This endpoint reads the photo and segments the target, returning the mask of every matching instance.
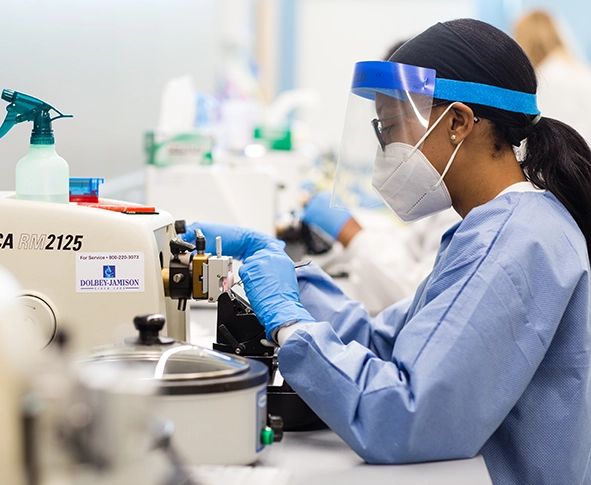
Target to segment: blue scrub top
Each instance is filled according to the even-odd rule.
[[[512,192],[473,209],[460,224],[445,233],[432,273],[420,286],[414,296],[390,307],[372,319],[360,303],[348,299],[321,270],[313,266],[298,269],[301,301],[317,322],[302,326],[284,343],[278,355],[281,374],[318,415],[364,459],[371,463],[404,463],[463,458],[482,453],[494,483],[527,485],[591,483],[591,422],[590,353],[591,345],[589,263],[585,238],[564,206],[549,192]]]

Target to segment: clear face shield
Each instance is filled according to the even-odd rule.
[[[376,151],[383,151],[387,145],[396,142],[414,146],[419,143],[427,131],[433,103],[433,94],[435,83],[435,70],[385,61],[364,61],[356,64],[347,110],[344,129],[336,171],[331,206],[339,208],[372,208],[383,207],[382,201],[371,185]]]

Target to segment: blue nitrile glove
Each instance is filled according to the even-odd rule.
[[[297,280],[294,263],[279,245],[272,243],[245,260],[239,270],[239,274],[242,280],[246,295],[250,301],[251,307],[266,331],[267,339],[274,341],[275,333],[282,325],[300,322],[314,322],[315,320],[303,306],[300,301]]]
[[[322,230],[335,240],[337,239],[343,227],[352,217],[351,213],[345,209],[330,208],[331,193],[327,191],[323,191],[316,194],[304,207],[303,212],[302,220],[305,224],[316,226]]]
[[[222,240],[222,253],[239,260],[243,260],[273,242],[281,247],[285,246],[284,242],[260,232],[249,229],[244,227],[210,222],[194,222],[187,227],[187,232],[181,235],[182,239],[192,244],[195,244],[195,229],[201,229],[206,239],[206,247],[205,252],[215,254],[215,240],[217,236],[221,236]]]

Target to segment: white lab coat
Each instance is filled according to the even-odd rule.
[[[538,100],[538,106],[543,116],[560,120],[574,128],[591,144],[591,97],[589,90],[591,83],[591,67],[586,63],[558,52],[549,55],[539,67],[538,72],[539,83],[537,96]]]
[[[348,278],[336,278],[336,282],[350,298],[363,302],[370,314],[376,314],[390,305],[414,293],[420,283],[430,272],[433,266],[443,233],[462,219],[452,208],[411,224],[404,224],[393,216],[360,211],[356,211],[354,215],[364,229],[358,233],[344,249],[337,244],[331,255],[313,260],[330,274],[337,274],[342,271],[348,274]]]

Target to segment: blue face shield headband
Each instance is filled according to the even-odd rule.
[[[400,99],[402,93],[408,93],[421,94],[443,100],[478,104],[504,110],[538,116],[540,112],[537,106],[536,95],[478,83],[436,78],[436,70],[386,61],[364,61],[356,63],[352,82],[351,93],[373,101],[377,92]]]

